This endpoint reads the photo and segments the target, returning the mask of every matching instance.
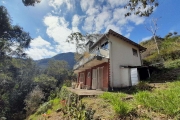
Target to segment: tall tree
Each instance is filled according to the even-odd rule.
[[[24,57],[27,55],[24,53],[24,49],[28,48],[31,40],[33,40],[32,39],[28,33],[24,31],[23,32],[23,28],[17,25],[15,25],[15,26],[11,24],[11,20],[6,8],[4,6],[0,6],[0,39],[0,59],[2,59],[8,56],[20,57]]]
[[[150,22],[150,26],[148,27],[147,25],[145,26],[147,30],[151,32],[156,45],[157,51],[159,55],[159,50],[158,43],[156,38],[157,34],[156,36],[157,32],[158,28],[159,29],[157,25],[157,23],[158,19],[156,18],[152,18]]]

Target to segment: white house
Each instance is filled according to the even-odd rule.
[[[92,89],[96,89],[107,90],[113,88],[118,88],[136,85],[139,81],[139,77],[137,68],[141,66],[142,66],[141,57],[141,53],[147,49],[138,44],[110,29],[106,34],[102,35],[102,37],[98,40],[96,42],[88,41],[86,45],[87,49],[87,52],[89,52],[89,56],[87,57],[82,57],[74,66],[74,72],[78,74],[77,82],[80,82],[88,88]]]

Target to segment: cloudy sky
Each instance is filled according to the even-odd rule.
[[[89,33],[106,33],[110,29],[111,29],[121,34],[137,43],[148,39],[152,36],[150,32],[146,30],[145,25],[149,26],[148,25],[151,18],[159,18],[158,23],[158,30],[157,35],[164,37],[167,33],[175,31],[180,33],[180,10],[179,6],[180,4],[180,0],[159,0],[160,4],[159,6],[150,17],[139,17],[134,15],[125,18],[124,14],[128,11],[122,7],[127,3],[128,0],[43,0],[38,4],[33,7],[29,6],[27,7],[23,5],[22,0],[0,0],[0,5],[4,5],[7,9],[11,17],[13,25],[17,24],[24,28],[25,31],[29,32],[33,39],[30,45],[30,47],[26,52],[35,60],[51,57],[57,54],[67,52],[75,52],[75,46],[68,43],[66,41],[67,36],[74,32],[78,31],[84,34]]]

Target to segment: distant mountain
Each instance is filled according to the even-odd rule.
[[[66,61],[69,65],[70,69],[71,67],[71,70],[76,62],[74,58],[74,53],[70,52],[66,53],[61,53],[51,58],[47,58],[35,61],[39,67],[40,66],[42,68],[48,67],[47,66],[49,61],[52,60],[62,60]]]

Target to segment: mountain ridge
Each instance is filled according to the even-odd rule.
[[[35,61],[39,67],[44,68],[46,68],[48,66],[48,62],[51,60],[63,60],[67,62],[69,66],[69,67],[71,70],[76,62],[74,58],[74,53],[72,52],[68,52],[66,53],[61,53],[54,56],[50,58],[46,58],[38,60],[35,60]]]

